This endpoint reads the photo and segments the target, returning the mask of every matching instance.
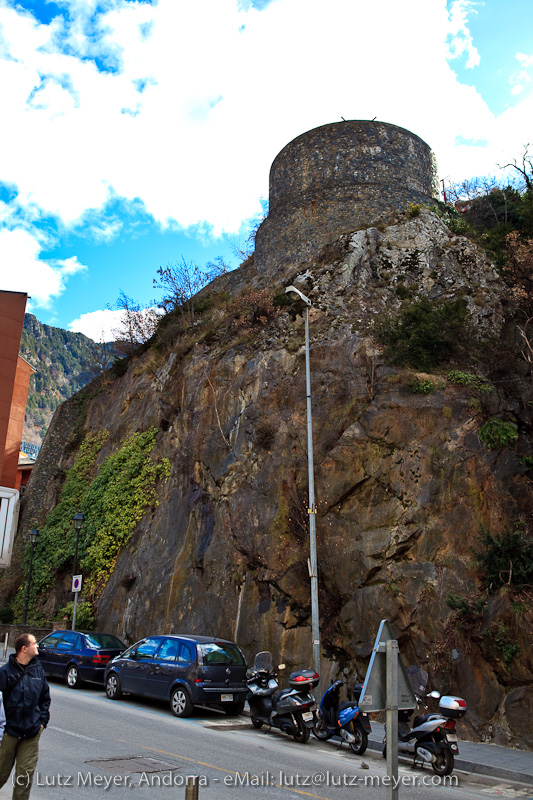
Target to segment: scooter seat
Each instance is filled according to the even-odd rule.
[[[279,691],[273,695],[272,700],[274,704],[276,704],[284,697],[289,694],[293,691],[291,688],[284,688]]]
[[[338,707],[339,711],[342,710],[349,708],[358,708],[358,703],[354,701],[344,701],[340,703]]]
[[[434,714],[425,714],[427,715],[419,716],[415,716],[414,720],[413,721],[413,727],[417,727],[421,725],[425,722],[432,716],[434,716]]]

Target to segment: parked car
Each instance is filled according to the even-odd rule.
[[[103,683],[107,663],[126,649],[126,645],[114,635],[95,632],[85,633],[68,630],[60,630],[54,632],[43,639],[39,644],[39,658],[47,675],[65,678],[68,686],[76,689],[84,681]]]
[[[244,655],[235,643],[213,637],[175,634],[151,636],[139,641],[107,665],[105,677],[106,696],[116,701],[125,693],[169,700],[172,714],[178,717],[191,716],[194,705],[200,705],[220,707],[230,716],[242,713],[247,692],[246,679],[246,663]]]

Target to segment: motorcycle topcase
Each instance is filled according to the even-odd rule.
[[[439,701],[439,710],[444,717],[454,719],[461,719],[465,714],[467,710],[466,701],[462,698],[455,696],[442,696]]]
[[[304,670],[296,671],[290,674],[289,679],[290,688],[302,690],[308,690],[317,686],[319,682],[319,675],[314,669],[306,669]]]

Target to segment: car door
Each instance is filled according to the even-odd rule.
[[[79,636],[76,632],[65,632],[54,649],[52,657],[53,672],[51,673],[62,678],[65,674],[67,665],[75,658],[80,649]]]
[[[121,684],[124,691],[136,694],[144,694],[148,692],[147,679],[148,666],[152,663],[155,654],[159,647],[160,643],[162,637],[151,637],[143,640],[136,645],[124,654],[126,656],[120,666],[119,673]]]
[[[63,634],[63,631],[56,631],[43,639],[39,644],[39,659],[41,662],[46,675],[50,675],[54,674],[52,671],[54,652],[59,641]]]
[[[170,693],[170,688],[174,681],[178,670],[178,657],[180,644],[179,640],[173,637],[163,637],[161,641],[159,649],[155,654],[151,662],[147,664],[146,669],[147,693],[155,697],[168,698]]]

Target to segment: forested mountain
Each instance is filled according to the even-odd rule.
[[[30,382],[23,438],[28,442],[37,444],[41,443],[56,407],[70,397],[92,379],[98,371],[94,342],[83,334],[71,332],[41,323],[31,314],[26,313],[21,340],[20,354],[35,368],[36,372]]]

